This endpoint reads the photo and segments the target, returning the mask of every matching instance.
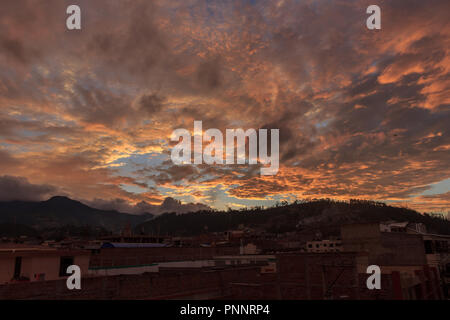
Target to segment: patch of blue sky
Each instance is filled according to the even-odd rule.
[[[428,189],[420,194],[421,195],[425,196],[430,195],[442,194],[446,193],[450,191],[450,178],[449,178],[433,184],[431,184],[429,185],[429,189]]]
[[[3,147],[7,149],[14,146],[15,145],[5,142],[0,142],[0,147]],[[1,138],[1,134],[0,136]]]
[[[330,120],[325,120],[320,122],[319,122],[315,124],[315,127],[318,128],[318,129],[327,127],[330,122]]]
[[[21,129],[23,130],[17,130],[15,131],[17,135],[28,138],[35,138],[46,134],[45,132],[29,130],[25,129]]]
[[[21,113],[16,113],[18,114],[12,114],[11,117],[12,118],[22,122],[27,122],[35,120],[34,118],[29,115]]]
[[[113,165],[119,165],[117,164],[126,165],[133,165],[136,167],[145,167],[143,168],[152,167],[157,167],[163,164],[163,162],[170,158],[165,154],[159,153],[154,153],[138,154],[134,154],[126,157],[120,158],[110,163]]]
[[[226,207],[234,208],[251,207],[259,206],[264,207],[269,207],[274,205],[277,201],[275,200],[262,200],[264,199],[259,200],[251,199],[243,199],[231,196],[227,196],[225,193],[225,197],[221,199],[220,203],[217,203],[217,207],[220,209],[226,209]]]
[[[209,199],[206,204],[211,206],[219,210],[226,210],[227,208],[238,209],[243,207],[264,206],[271,206],[277,202],[273,200],[261,200],[243,199],[232,196],[229,195],[228,191],[233,188],[238,186],[237,185],[233,185],[228,188],[224,188],[223,185],[219,185],[205,192],[206,197]]]
[[[120,176],[127,176],[136,178],[140,178],[140,174],[136,174],[136,171],[143,169],[145,169],[148,174],[152,174],[152,169],[156,169],[161,167],[162,163],[169,158],[166,154],[152,153],[148,153],[146,154],[136,154],[118,159],[114,161],[109,164],[110,167],[116,170],[116,174]]]
[[[16,113],[9,116],[13,119],[17,120],[21,122],[32,122],[34,121],[45,122],[46,125],[59,126],[72,127],[76,126],[76,122],[73,120],[68,120],[64,119],[57,114],[41,113],[34,113],[30,114],[20,113]],[[26,109],[26,107],[15,106],[19,110]]]
[[[217,176],[210,174],[206,174],[204,175],[198,180],[201,184],[201,182],[205,182],[216,178]]]
[[[283,196],[277,196],[271,199],[264,200],[264,199],[259,200],[251,199],[243,199],[231,196],[226,192],[230,189],[222,187],[224,186],[220,184],[210,189],[203,192],[206,199],[201,202],[218,210],[227,210],[227,208],[237,209],[245,207],[251,207],[258,206],[269,207],[275,205],[277,201],[288,200]],[[158,186],[157,189],[160,194],[167,197],[167,195],[183,202],[193,202],[199,201],[194,196],[187,194],[177,194],[178,190],[175,188],[170,188]]]
[[[133,185],[125,184],[120,184],[119,187],[128,192],[136,194],[140,194],[148,191],[148,189]]]
[[[169,187],[165,187],[160,185],[159,184],[156,188],[158,192],[164,196],[166,196],[172,193],[173,193],[174,189]]]

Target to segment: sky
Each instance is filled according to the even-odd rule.
[[[278,201],[320,198],[377,200],[426,212],[448,212],[450,208],[450,18],[450,2],[446,0],[356,1],[295,0],[213,1],[70,0],[19,0],[0,3],[0,201],[21,200],[38,201],[57,195],[64,195],[94,205],[136,212],[147,205],[158,205],[168,196],[186,202],[201,203],[217,209],[272,205]],[[170,159],[172,131],[178,128],[193,130],[194,120],[202,120],[204,128],[280,129],[280,169],[276,176],[261,176],[258,166],[236,165],[174,165]],[[83,29],[70,31],[66,28],[66,7],[71,4],[80,5]],[[382,30],[368,30],[366,8],[372,4],[380,5],[382,14]]]

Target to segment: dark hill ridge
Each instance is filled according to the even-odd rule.
[[[179,215],[174,213],[161,215],[136,227],[136,231],[149,234],[158,232],[162,234],[177,235],[197,235],[207,231],[212,232],[220,232],[232,229],[236,229],[239,225],[275,233],[294,231],[304,231],[321,229],[334,234],[338,234],[340,226],[344,224],[363,222],[379,222],[391,220],[416,222],[425,224],[429,232],[444,234],[450,234],[450,221],[437,218],[408,209],[389,206],[383,203],[363,200],[337,201],[325,199],[312,201],[296,202],[292,204],[279,205],[268,209],[256,208],[236,211],[230,210],[226,212],[222,211],[204,211]]]
[[[389,220],[419,222],[425,224],[430,232],[444,234],[450,234],[450,222],[408,209],[389,206],[383,203],[369,201],[353,200],[348,202],[328,200],[329,199],[298,202],[291,204],[279,205],[268,209],[256,208],[236,211],[230,210],[225,212],[208,210],[183,214],[169,213],[163,214],[154,218],[152,214],[133,215],[112,210],[95,209],[80,202],[64,197],[54,197],[46,201],[38,202],[12,201],[8,202],[0,202],[0,224],[3,224],[0,232],[12,226],[21,227],[17,232],[33,234],[35,230],[56,229],[69,226],[75,227],[99,227],[109,231],[118,232],[127,225],[134,227],[136,232],[169,234],[170,235],[198,235],[206,231],[217,232],[235,229],[240,225],[275,233],[318,229],[337,232],[342,224],[361,222],[385,221]],[[169,199],[161,206],[168,210],[174,206],[173,200]]]
[[[103,210],[92,208],[80,202],[65,197],[57,196],[46,201],[38,202],[15,201],[7,202],[0,202],[0,223],[18,224],[28,226],[38,230],[49,228],[57,228],[68,225],[75,226],[80,226],[101,227],[113,231],[118,231],[128,224],[134,226],[147,220],[153,218],[152,214],[133,215],[119,212],[112,210]]]

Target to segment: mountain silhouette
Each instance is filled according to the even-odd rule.
[[[152,214],[133,215],[112,210],[106,210],[96,209],[75,200],[61,196],[56,196],[44,201],[37,202],[21,201],[0,202],[0,223],[19,224],[28,226],[38,230],[46,228],[57,228],[68,225],[79,226],[102,227],[111,231],[118,231],[128,224],[134,226],[152,218]]]
[[[85,202],[91,207],[103,210],[114,210],[134,214],[150,213],[156,215],[167,213],[173,213],[182,214],[192,212],[213,210],[208,206],[201,203],[184,203],[171,197],[167,197],[160,205],[151,204],[144,201],[139,202],[135,205],[131,205],[122,199],[109,200],[97,199]]]

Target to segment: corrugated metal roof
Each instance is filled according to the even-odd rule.
[[[100,247],[103,248],[152,248],[167,247],[167,245],[166,244],[156,243],[118,243],[110,242],[106,242]]]

